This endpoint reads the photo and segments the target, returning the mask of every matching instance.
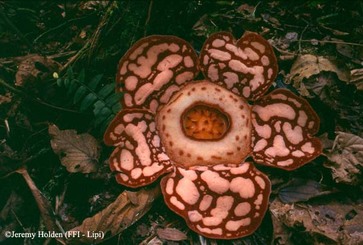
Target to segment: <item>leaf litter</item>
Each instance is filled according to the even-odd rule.
[[[288,244],[296,242],[303,236],[308,236],[310,240],[311,244],[361,244],[363,237],[363,228],[362,224],[363,218],[363,207],[362,203],[347,203],[335,201],[324,203],[313,203],[285,204],[276,199],[270,204],[270,210],[273,217],[274,227],[279,227],[280,229],[280,233],[275,233],[275,240],[282,239],[289,242]],[[294,233],[294,231],[299,231],[299,233]],[[300,233],[302,235],[296,235]]]
[[[98,159],[100,155],[100,147],[97,141],[94,137],[89,134],[77,134],[75,130],[61,130],[55,125],[49,125],[49,133],[52,137],[51,144],[53,151],[60,156],[61,163],[66,167],[69,172],[74,173],[76,172],[87,173],[95,172],[97,169]]]
[[[332,170],[332,176],[334,180],[338,183],[343,183],[347,184],[356,185],[362,184],[363,158],[363,138],[349,133],[341,132],[337,132],[333,147],[327,154],[329,161],[324,165]]]
[[[71,229],[74,231],[79,231],[86,235],[88,231],[102,231],[110,237],[115,236],[132,225],[146,213],[150,209],[153,201],[162,194],[158,186],[148,189],[143,189],[135,192],[127,191],[122,192],[113,203],[109,205],[103,210],[99,212],[92,217],[85,219],[81,225]],[[95,241],[91,238],[86,236],[81,239],[82,242],[91,243],[98,242],[102,239]]]

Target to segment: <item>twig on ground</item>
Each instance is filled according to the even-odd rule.
[[[8,89],[12,92],[20,95],[25,98],[51,108],[56,109],[62,111],[74,113],[80,114],[80,112],[78,111],[65,108],[53,105],[43,101],[39,98],[36,98],[29,95],[23,91],[12,86],[4,81],[5,80],[0,79],[0,85],[2,85]]]
[[[144,28],[145,26],[144,32],[144,36],[148,35],[147,34],[147,27],[149,23],[151,16],[152,8],[153,4],[153,0],[150,0],[147,14],[147,19],[146,17]]]
[[[117,7],[117,2],[112,1],[106,11],[95,31],[92,36],[91,36],[80,50],[63,66],[60,72],[61,73],[65,71],[70,66],[74,64],[77,60],[81,59],[85,56],[89,57],[88,58],[88,62],[90,62],[96,49],[98,45],[101,34],[106,28],[104,28],[108,23],[113,14],[114,9],[118,8]]]
[[[54,212],[49,201],[42,194],[30,176],[26,168],[24,167],[19,169],[16,172],[22,175],[24,179],[31,191],[39,209],[42,218],[46,228],[49,231],[61,232],[64,233],[64,229],[62,227],[56,219]],[[62,244],[66,244],[64,238],[60,237],[56,240]]]
[[[299,42],[312,42],[325,43],[338,44],[342,44],[354,46],[358,46],[363,47],[363,44],[359,43],[355,43],[342,41],[328,40],[321,40],[312,39],[308,40],[299,40]]]

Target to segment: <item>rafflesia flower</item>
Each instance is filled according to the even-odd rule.
[[[117,90],[123,92],[122,109],[108,127],[104,137],[105,144],[117,146],[110,157],[110,165],[119,183],[129,187],[139,187],[147,185],[165,175],[161,180],[161,188],[165,201],[169,208],[184,218],[190,228],[203,236],[218,239],[233,239],[251,234],[258,228],[267,209],[271,186],[268,177],[255,168],[252,162],[288,170],[293,170],[312,160],[321,153],[321,142],[313,136],[319,129],[319,118],[306,101],[287,90],[277,89],[264,96],[278,74],[277,60],[269,43],[256,33],[247,32],[237,42],[230,33],[221,32],[213,35],[206,41],[198,57],[189,43],[174,36],[149,36],[135,43],[120,61],[117,76]],[[195,81],[200,70],[203,74],[205,79]],[[253,158],[248,162],[244,162],[247,157]]]

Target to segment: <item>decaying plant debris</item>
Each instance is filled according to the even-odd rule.
[[[224,244],[224,242],[201,237],[189,229],[182,219],[167,209],[157,184],[144,188],[131,190],[116,183],[106,161],[112,150],[102,143],[102,136],[108,124],[120,109],[121,94],[114,93],[114,76],[118,62],[129,47],[142,37],[158,34],[179,36],[189,42],[199,53],[205,39],[216,31],[231,31],[237,38],[246,30],[259,33],[271,43],[276,54],[280,69],[274,88],[286,88],[308,100],[321,119],[318,135],[324,144],[323,154],[311,163],[292,173],[260,167],[273,183],[270,206],[260,228],[252,235],[242,239],[232,240],[232,244],[363,244],[362,185],[363,116],[362,65],[363,4],[359,1],[269,1],[265,2],[247,1],[150,1],[0,1],[0,124],[0,241],[9,244],[63,244],[67,242],[89,244],[93,243],[108,244]],[[52,231],[64,234],[68,231],[79,231],[84,234],[91,230],[104,233],[104,238],[81,237],[70,240],[63,238],[5,238],[5,231],[25,232]]]

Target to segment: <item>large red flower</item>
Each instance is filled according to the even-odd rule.
[[[105,144],[117,146],[110,158],[110,165],[119,183],[129,187],[139,187],[147,185],[167,173],[161,180],[161,186],[165,201],[169,208],[183,217],[191,229],[204,236],[219,239],[233,239],[251,234],[258,228],[267,209],[271,186],[269,178],[244,159],[251,156],[256,163],[289,170],[296,169],[321,154],[321,142],[313,136],[319,129],[319,118],[307,102],[303,99],[284,89],[277,89],[264,96],[276,77],[278,69],[276,58],[269,43],[256,33],[247,32],[237,42],[230,33],[223,32],[212,35],[205,43],[198,57],[188,42],[173,36],[150,36],[135,43],[120,61],[117,76],[118,91],[123,92],[122,104],[123,108],[109,126],[104,137]],[[195,81],[200,70],[203,74],[205,79]]]

